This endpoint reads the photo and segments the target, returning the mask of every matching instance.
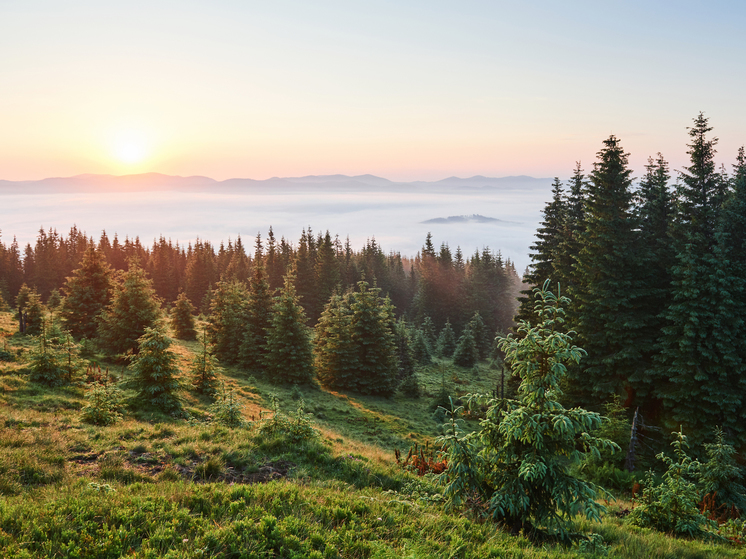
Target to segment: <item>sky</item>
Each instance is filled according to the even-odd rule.
[[[746,142],[746,67],[746,4],[739,2],[647,1],[417,2],[283,1],[78,1],[0,0],[0,179],[25,180],[90,173],[125,174],[147,172],[227,178],[369,173],[397,180],[435,180],[449,176],[568,176],[578,159],[589,169],[603,140],[612,133],[620,137],[638,177],[647,157],[661,151],[676,169],[686,163],[686,128],[700,111],[705,112],[720,139],[720,162],[732,164],[738,146]]]
[[[718,162],[732,164],[738,147],[746,142],[746,34],[746,3],[719,1],[466,1],[225,1],[80,1],[0,0],[0,179],[27,180],[91,173],[128,174],[154,171],[174,175],[205,175],[216,179],[369,173],[395,180],[435,180],[450,176],[569,176],[578,159],[589,169],[603,140],[612,133],[620,137],[638,177],[648,156],[661,152],[676,170],[686,164],[687,125],[703,110],[720,138]]]

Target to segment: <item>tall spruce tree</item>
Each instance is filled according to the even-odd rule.
[[[628,167],[628,157],[617,138],[612,135],[605,141],[591,175],[586,206],[585,229],[581,236],[581,248],[577,258],[578,285],[575,296],[577,321],[576,326],[578,343],[589,353],[581,368],[573,368],[575,387],[585,390],[588,386],[596,396],[607,397],[623,388],[634,390],[630,383],[638,371],[640,357],[651,348],[654,341],[646,338],[644,317],[640,312],[640,302],[644,287],[639,284],[640,274],[638,256],[639,243],[636,220],[632,212],[631,171]]]
[[[734,296],[736,289],[728,269],[729,260],[721,240],[723,231],[717,229],[729,187],[717,171],[714,160],[717,138],[708,137],[712,129],[705,115],[700,113],[689,130],[690,140],[689,148],[690,164],[679,173],[681,181],[677,188],[677,216],[673,226],[677,260],[671,270],[672,284],[672,301],[665,314],[666,318],[658,361],[656,386],[664,405],[667,421],[671,426],[682,425],[690,432],[695,443],[701,443],[716,424],[722,426],[727,435],[742,442],[746,441],[744,409],[744,381],[743,366],[738,350],[741,318]]]
[[[171,325],[174,332],[174,336],[179,339],[188,340],[196,340],[196,335],[194,315],[194,307],[183,291],[179,293],[171,313]]]
[[[127,385],[137,390],[136,400],[140,401],[154,408],[170,413],[181,411],[181,402],[176,393],[179,389],[177,358],[171,349],[172,341],[165,333],[162,327],[146,327],[143,334],[138,340],[138,351],[129,367],[134,376],[128,380]]]
[[[552,187],[552,199],[543,210],[544,218],[537,230],[535,243],[530,247],[532,263],[529,267],[529,272],[523,279],[529,286],[528,290],[522,292],[518,314],[518,318],[524,320],[530,320],[533,315],[532,289],[543,284],[548,279],[555,279],[555,264],[561,256],[560,246],[567,210],[562,184],[559,178],[555,177]]]
[[[267,352],[267,343],[268,331],[272,322],[272,315],[273,301],[267,276],[262,244],[260,235],[257,234],[253,273],[251,280],[246,313],[245,336],[240,349],[240,359],[242,366],[248,369],[261,372],[265,371],[265,359]]]
[[[107,351],[113,354],[123,354],[130,351],[137,354],[139,338],[145,334],[146,328],[153,328],[160,317],[160,301],[155,294],[151,281],[147,278],[144,270],[140,267],[135,259],[131,259],[128,271],[121,276],[121,283],[115,286],[110,304],[106,308],[101,315],[98,331],[100,342]]]
[[[450,322],[448,319],[440,333],[437,344],[438,348],[438,352],[441,357],[447,358],[451,358],[456,348],[456,337]]]
[[[208,323],[208,333],[210,340],[214,347],[214,352],[220,361],[227,364],[237,364],[240,359],[240,350],[245,338],[249,294],[244,284],[237,281],[220,281],[213,292]]]
[[[585,228],[585,207],[588,189],[588,182],[580,163],[578,162],[568,183],[564,201],[565,211],[558,249],[558,254],[553,263],[553,281],[559,284],[565,293],[572,295],[578,283],[577,272],[575,267],[576,259],[581,247],[581,235]],[[568,309],[567,317],[572,320],[572,309]]]
[[[313,353],[309,330],[305,324],[306,318],[303,308],[295,291],[293,277],[289,274],[285,280],[285,286],[276,298],[272,313],[271,325],[268,331],[267,344],[267,352],[265,360],[269,379],[276,383],[294,383],[303,384],[311,382],[314,376],[313,359]]]

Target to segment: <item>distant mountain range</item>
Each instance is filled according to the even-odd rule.
[[[451,216],[444,218],[435,218],[422,221],[423,224],[453,224],[476,223],[510,224],[521,224],[518,222],[514,222],[502,220],[496,218],[488,217],[477,214],[471,214],[473,215]]]
[[[402,192],[451,191],[456,190],[482,192],[492,190],[519,190],[550,189],[550,179],[525,176],[511,176],[498,178],[477,176],[467,178],[451,177],[437,181],[396,182],[369,174],[356,176],[330,175],[295,177],[275,177],[263,180],[237,178],[220,181],[205,176],[192,176],[186,177],[166,175],[157,172],[122,176],[87,174],[61,178],[49,178],[33,181],[14,181],[0,180],[0,194],[33,194],[79,192],[153,192],[164,191],[228,193],[232,194],[289,191],[383,191]]]

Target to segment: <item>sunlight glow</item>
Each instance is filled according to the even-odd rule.
[[[113,147],[113,154],[119,161],[128,165],[133,165],[142,162],[149,154],[149,148],[148,143],[143,134],[136,131],[128,131],[120,134],[116,137]]]

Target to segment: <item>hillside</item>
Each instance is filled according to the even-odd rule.
[[[3,428],[0,443],[0,547],[3,557],[330,557],[585,557],[594,555],[576,548],[539,547],[500,531],[496,526],[442,509],[441,489],[431,477],[420,478],[397,467],[393,449],[433,443],[444,417],[432,414],[431,403],[443,386],[453,395],[493,389],[500,370],[484,362],[473,370],[459,369],[444,361],[418,370],[424,394],[415,400],[399,394],[390,399],[339,393],[323,389],[274,386],[234,369],[225,369],[223,386],[242,407],[243,427],[230,428],[210,420],[212,402],[187,390],[181,392],[189,419],[178,419],[153,411],[125,409],[121,421],[103,428],[82,422],[86,385],[84,376],[68,387],[49,388],[28,380],[28,357],[37,340],[18,334],[10,313],[0,313],[7,360],[0,362],[0,386]],[[615,513],[630,506],[626,501],[609,502],[609,513],[600,526],[579,522],[578,529],[600,533],[609,545],[609,557],[742,557],[742,551],[733,547],[675,540],[646,530],[629,529]],[[182,370],[198,348],[197,342],[176,341],[175,348]],[[98,353],[85,354],[120,379],[128,374],[121,365],[104,361]],[[295,412],[302,400],[308,417]],[[272,418],[276,401],[282,413]]]

